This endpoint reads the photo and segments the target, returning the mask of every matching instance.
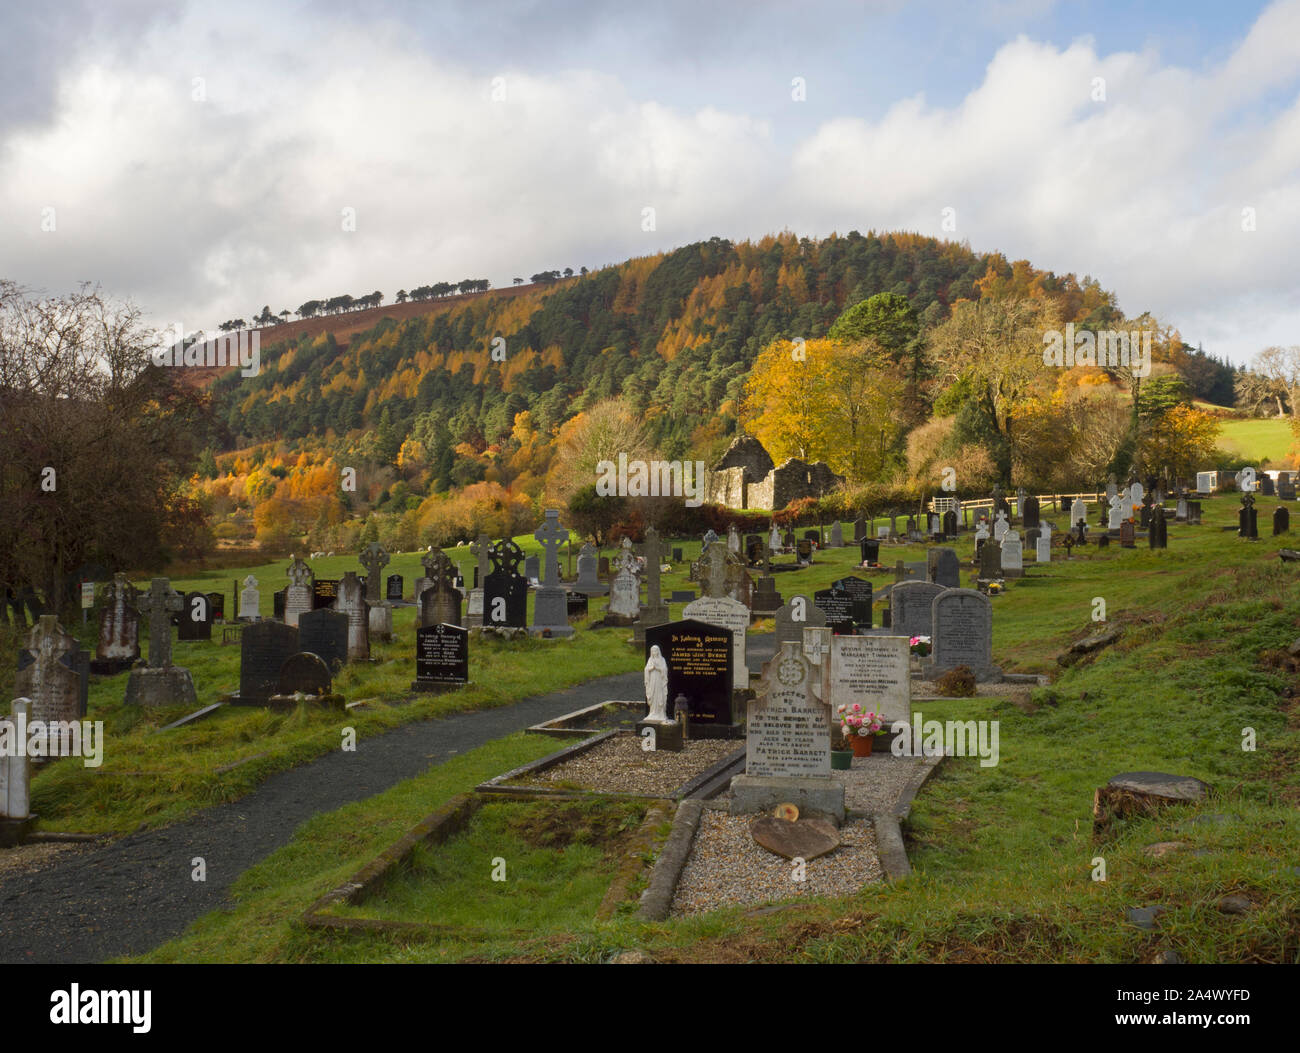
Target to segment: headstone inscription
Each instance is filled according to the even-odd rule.
[[[285,592],[284,609],[284,620],[287,625],[297,626],[300,615],[314,608],[314,592],[312,586],[312,573],[310,567],[300,558],[295,555],[286,572],[290,582]]]
[[[416,663],[417,677],[411,686],[414,691],[438,691],[468,684],[469,631],[458,626],[440,623],[418,628],[416,634]]]
[[[965,589],[948,589],[935,597],[932,603],[932,653],[928,662],[923,664],[928,678],[932,679],[959,665],[966,665],[971,669],[977,681],[1001,680],[1001,671],[992,663],[992,602],[977,591]]]
[[[61,721],[77,721],[81,715],[82,675],[77,671],[79,645],[72,635],[64,631],[55,615],[41,615],[28,633],[23,646],[18,652],[18,665],[14,683],[16,696],[31,700],[29,720],[47,725]],[[55,730],[51,733],[57,739],[59,732]]]
[[[735,678],[732,666],[734,653],[730,631],[708,623],[687,619],[647,628],[645,645],[647,660],[652,647],[658,646],[668,668],[668,718],[676,716],[676,699],[684,696],[690,715],[692,735],[700,728],[730,728],[735,725],[732,702]]]
[[[908,581],[895,584],[890,590],[891,629],[896,635],[909,637],[918,636],[933,637],[932,613],[933,599],[945,590],[945,585],[929,582]]]
[[[394,603],[402,602],[404,589],[404,575],[389,575],[386,580],[386,590],[385,597],[387,601]]]
[[[869,629],[873,623],[873,587],[870,581],[854,576],[848,576],[832,583],[832,589],[838,589],[848,594],[851,600],[852,619],[855,629]]]
[[[860,703],[864,709],[877,713],[884,717],[886,731],[894,721],[911,722],[910,679],[910,638],[902,635],[869,635],[850,637],[836,637],[832,640],[830,671],[832,713],[842,704]],[[924,583],[916,583],[924,587],[934,588]]]
[[[337,599],[339,583],[339,579],[328,579],[316,578],[313,582],[313,610],[332,608]]]
[[[734,677],[733,686],[737,689],[746,689],[749,684],[749,673],[746,661],[746,632],[750,619],[749,609],[739,602],[724,596],[718,597],[704,596],[686,605],[683,610],[683,618],[719,627],[727,630],[731,635],[733,650],[732,668]]]
[[[847,592],[832,587],[814,592],[814,605],[825,615],[827,624],[835,635],[850,635],[854,632],[853,609],[853,601]]]

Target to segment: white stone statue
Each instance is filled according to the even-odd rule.
[[[666,710],[668,689],[667,684],[668,672],[666,662],[661,653],[660,648],[656,645],[651,648],[650,655],[644,668],[644,684],[649,711],[645,720],[658,723],[669,723]]]

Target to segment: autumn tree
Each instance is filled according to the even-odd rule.
[[[548,476],[546,489],[547,501],[566,508],[573,495],[587,484],[595,485],[599,474],[597,466],[602,461],[618,462],[619,455],[624,454],[628,460],[651,460],[654,454],[641,416],[629,402],[617,398],[605,400],[568,420],[557,433],[555,453]]]

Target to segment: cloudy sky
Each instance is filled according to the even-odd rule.
[[[1300,1],[1136,5],[1038,0],[967,3],[672,2],[640,5],[586,2],[198,4],[54,2],[0,12],[0,276],[55,293],[89,280],[140,305],[155,324],[211,329],[221,320],[325,297],[482,276],[501,286],[539,270],[607,264],[705,238],[903,229],[968,241],[972,247],[1099,279],[1131,315],[1150,310],[1207,350],[1243,362],[1267,344],[1300,344]],[[643,230],[643,209],[654,208],[654,230]]]

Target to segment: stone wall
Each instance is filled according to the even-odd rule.
[[[741,509],[746,508],[746,486],[744,478],[744,468],[740,466],[705,471],[705,500],[710,503],[718,504],[731,508]]]
[[[792,457],[771,472],[771,503],[768,507],[783,509],[792,502],[807,497],[818,497],[843,485],[845,478],[834,474],[824,462],[807,463]]]
[[[783,509],[796,500],[807,497],[819,497],[843,485],[844,478],[833,473],[824,462],[807,463],[791,458],[776,468],[763,446],[753,437],[742,435],[733,442],[717,465],[705,475],[705,501],[731,508],[769,511]]]
[[[753,483],[762,480],[774,468],[774,462],[759,440],[749,435],[741,434],[733,441],[715,467],[718,471],[738,467],[744,469],[744,482]]]

